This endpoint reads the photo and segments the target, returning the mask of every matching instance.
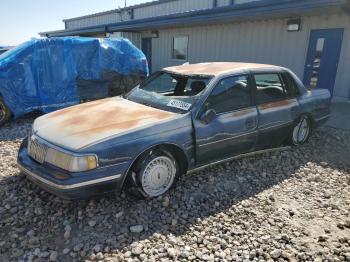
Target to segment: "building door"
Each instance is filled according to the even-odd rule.
[[[342,42],[343,33],[344,29],[326,29],[324,30],[312,30],[311,32],[308,51],[305,70],[304,77],[304,83],[308,88],[312,89],[317,88],[321,88],[328,89],[332,95],[336,77],[337,70],[340,54]]]
[[[152,38],[142,38],[142,50],[146,57],[148,63],[149,69],[150,74],[152,71]]]

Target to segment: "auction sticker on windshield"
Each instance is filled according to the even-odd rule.
[[[167,105],[167,106],[177,108],[179,109],[188,111],[192,105],[192,104],[177,100],[170,100],[170,101]]]

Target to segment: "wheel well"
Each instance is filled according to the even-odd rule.
[[[186,173],[188,168],[188,160],[185,153],[184,152],[181,148],[175,145],[171,144],[164,144],[162,145],[154,147],[156,148],[163,149],[167,151],[172,154],[173,158],[174,157],[181,169],[181,175]]]
[[[309,118],[311,126],[312,129],[315,125],[315,122],[312,114],[308,112],[304,113],[304,115],[305,115]]]
[[[125,188],[127,182],[128,176],[129,178],[130,173],[133,169],[139,162],[142,158],[143,158],[151,151],[159,149],[160,150],[164,150],[170,153],[174,157],[181,169],[180,175],[182,175],[186,173],[188,168],[188,161],[186,155],[182,149],[178,146],[171,144],[160,144],[162,145],[157,145],[147,149],[140,154],[133,162],[130,166],[124,179],[123,183],[122,188]]]

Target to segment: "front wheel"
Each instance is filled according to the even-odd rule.
[[[166,193],[173,185],[179,173],[179,167],[174,157],[168,152],[159,150],[154,150],[156,151],[151,151],[138,161],[132,171],[128,178],[129,180],[127,191],[130,194],[139,198],[154,198],[162,195]]]
[[[309,117],[305,115],[303,115],[295,123],[289,139],[290,144],[296,146],[304,144],[309,138],[311,134],[312,129],[311,125],[311,121]]]
[[[11,112],[10,110],[5,103],[2,97],[0,97],[0,127],[6,123],[11,117]]]

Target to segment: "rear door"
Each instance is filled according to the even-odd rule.
[[[283,72],[267,72],[265,73],[257,73],[253,75],[255,86],[255,99],[258,111],[258,138],[257,149],[263,149],[278,146],[286,139],[299,113],[299,105],[296,98],[297,94],[287,90],[288,79],[283,74]]]
[[[197,166],[204,165],[208,163],[228,158],[235,155],[253,150],[255,146],[257,134],[257,125],[258,115],[256,107],[252,102],[252,85],[250,75],[242,75],[240,76],[234,76],[223,79],[217,84],[208,98],[203,107],[202,113],[208,110],[215,110],[215,115],[209,124],[204,123],[199,119],[194,120],[196,136],[196,146]]]

